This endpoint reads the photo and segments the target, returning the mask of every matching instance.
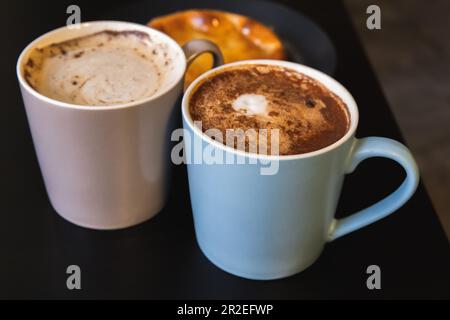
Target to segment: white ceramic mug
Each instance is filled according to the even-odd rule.
[[[196,153],[194,149],[207,150],[209,154],[223,154],[223,158],[244,157],[246,164],[203,164],[188,163],[188,177],[196,236],[201,250],[217,266],[228,272],[242,277],[261,280],[282,278],[304,270],[318,258],[325,244],[387,216],[404,204],[414,194],[419,178],[417,166],[411,154],[405,146],[394,140],[378,137],[360,139],[354,138],[358,122],[358,109],[353,97],[342,85],[324,73],[302,65],[284,61],[264,60],[253,60],[228,64],[204,73],[187,88],[182,103],[183,124],[186,136],[193,137],[193,142],[185,145],[190,155]],[[246,153],[224,145],[210,138],[195,126],[189,111],[189,99],[195,88],[202,81],[227,68],[247,64],[261,64],[282,66],[307,75],[321,83],[345,102],[350,114],[350,127],[347,133],[335,143],[316,151],[299,155],[269,156]],[[361,161],[371,157],[385,157],[398,162],[406,170],[406,179],[396,191],[378,203],[342,219],[334,219],[335,212],[345,175],[353,171]],[[274,161],[278,164],[277,174],[263,176],[261,168]],[[257,160],[257,164],[251,164],[250,159]]]
[[[171,115],[178,97],[182,93],[184,74],[188,64],[200,53],[209,52],[213,54],[215,66],[223,62],[219,49],[213,43],[203,40],[195,40],[188,43],[182,48],[167,35],[143,25],[125,22],[107,21],[82,23],[78,28],[63,27],[50,32],[38,38],[25,48],[18,60],[17,73],[35,148],[49,198],[55,210],[64,218],[80,226],[98,229],[115,229],[135,225],[150,218],[163,208],[167,192],[169,153],[168,146],[169,136],[172,126]],[[54,100],[42,95],[31,87],[24,78],[23,67],[32,49],[93,33],[104,30],[137,30],[147,33],[158,42],[167,44],[174,58],[174,67],[170,76],[172,80],[171,84],[153,96],[136,102],[111,106],[80,106]]]

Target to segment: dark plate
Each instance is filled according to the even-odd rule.
[[[315,23],[305,16],[287,7],[271,2],[251,0],[206,1],[202,0],[188,1],[177,0],[157,1],[146,0],[125,4],[105,13],[102,19],[130,21],[145,24],[151,19],[157,16],[171,13],[177,11],[196,8],[218,9],[245,15],[253,18],[272,28],[282,41],[288,56],[288,60],[304,64],[312,67],[331,75],[333,74],[336,66],[336,50],[328,37]]]

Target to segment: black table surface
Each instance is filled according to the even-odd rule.
[[[305,271],[289,278],[273,281],[253,281],[239,278],[226,273],[214,266],[202,255],[195,241],[185,167],[175,167],[169,201],[164,210],[151,220],[135,227],[117,231],[97,231],[80,228],[60,218],[53,210],[47,197],[34,150],[15,74],[15,63],[20,52],[29,42],[42,33],[65,24],[67,18],[66,9],[71,2],[11,1],[3,5],[1,67],[2,104],[1,109],[2,150],[0,160],[2,170],[0,212],[0,298],[183,298],[309,299],[319,298],[450,298],[450,257],[449,244],[425,189],[421,183],[412,199],[393,215],[369,227],[353,233],[327,245],[322,255],[314,265]],[[338,63],[335,76],[354,96],[360,108],[360,122],[357,137],[376,135],[404,141],[343,5],[337,1],[292,1],[285,4],[307,15],[327,32],[337,49]],[[401,168],[393,162],[383,159],[373,159],[362,163],[354,173],[346,178],[337,213],[342,216],[363,208],[393,191],[404,177]],[[83,21],[96,20],[107,7],[119,5],[118,1],[79,1]],[[73,264],[80,265],[82,290],[68,290],[66,286],[66,267]],[[368,290],[366,286],[366,267],[374,264],[381,268],[381,290]]]

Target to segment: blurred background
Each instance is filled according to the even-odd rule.
[[[421,0],[381,0],[377,1],[359,0],[344,0],[368,55],[404,136],[420,167],[422,179],[428,190],[448,238],[450,239],[450,42],[447,37],[450,31],[450,0],[436,0],[431,3]],[[381,7],[381,30],[367,30],[366,25],[366,8],[373,3]]]

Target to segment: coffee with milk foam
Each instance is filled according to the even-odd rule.
[[[122,104],[141,100],[156,95],[175,82],[174,73],[177,52],[171,49],[167,43],[140,31],[119,31],[105,30],[99,32],[42,47],[35,48],[30,54],[23,68],[25,79],[36,91],[50,98],[72,104],[94,106],[105,106]]]
[[[229,130],[241,130],[245,132],[249,130],[259,131],[259,135],[247,135],[245,142],[245,151],[251,152],[250,145],[259,145],[262,141],[267,141],[267,152],[272,154],[271,138],[272,130],[277,129],[279,133],[278,144],[277,148],[280,155],[293,155],[311,152],[327,147],[340,139],[347,133],[350,124],[349,113],[346,105],[341,99],[319,82],[303,74],[288,68],[270,65],[249,64],[230,67],[212,74],[195,87],[190,98],[190,113],[193,121],[202,121],[202,130],[206,133],[212,129],[218,129],[224,138]],[[230,147],[239,148],[235,140]],[[260,140],[261,134],[266,138]]]

